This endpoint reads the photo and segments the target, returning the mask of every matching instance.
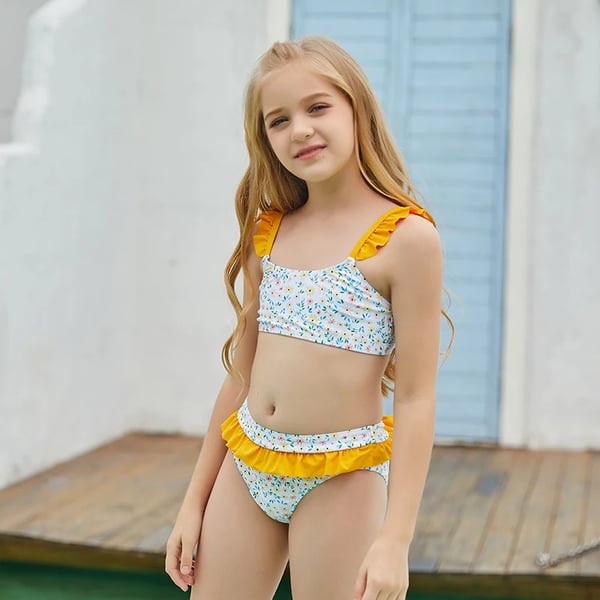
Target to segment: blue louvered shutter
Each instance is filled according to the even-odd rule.
[[[444,243],[445,261],[445,284],[451,296],[450,312],[457,330],[455,345],[447,362],[441,367],[438,382],[438,410],[436,433],[439,438],[491,441],[497,439],[502,319],[504,215],[505,210],[510,0],[295,0],[293,6],[293,37],[319,33],[334,38],[362,64],[380,100],[398,144],[406,158],[412,178],[435,217]]]

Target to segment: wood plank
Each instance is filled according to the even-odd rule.
[[[66,544],[55,543],[47,540],[17,536],[0,535],[0,561],[5,561],[99,569],[158,572],[164,569],[164,556],[153,553],[122,551],[84,545]]]
[[[117,459],[106,472],[96,471],[87,475],[81,474],[81,465],[88,459],[96,466],[95,456],[86,455],[73,461],[72,469],[64,468],[65,480],[70,483],[56,490],[47,491],[42,502],[31,496],[18,508],[13,508],[9,517],[0,526],[4,532],[74,543],[92,542],[97,543],[109,532],[129,521],[141,505],[151,510],[156,502],[160,503],[160,494],[156,493],[157,481],[168,488],[179,483],[179,489],[187,483],[200,442],[197,438],[180,438],[175,445],[179,451],[174,451],[172,439],[163,438],[155,440],[150,445],[135,436],[128,436],[118,445],[114,445],[111,449]],[[0,491],[0,507],[4,508],[2,500],[3,495]]]
[[[588,471],[587,503],[585,517],[585,523],[582,537],[584,542],[588,542],[591,540],[600,536],[600,452],[595,452],[590,455],[589,472]],[[576,560],[576,571],[579,575],[600,576],[600,548],[584,555]]]
[[[140,455],[168,454],[173,444],[174,436],[152,436],[137,434],[130,434],[106,445],[79,456],[71,460],[0,491],[0,531],[9,531],[17,529],[21,523],[35,517],[41,508],[46,512],[52,512],[101,482],[119,479],[121,473],[131,464],[139,464]],[[44,499],[43,508],[39,501],[42,494]]]
[[[566,454],[559,452],[540,452],[541,462],[531,493],[527,498],[520,529],[518,532],[515,547],[508,568],[511,574],[530,573],[536,571],[535,558],[538,552],[547,552],[550,533],[554,521],[560,487],[564,473]]]
[[[488,449],[463,449],[460,465],[452,472],[452,476],[445,489],[440,495],[438,503],[435,508],[425,505],[428,514],[422,519],[419,530],[420,542],[417,550],[422,565],[429,565],[429,570],[437,572],[440,568],[440,564],[447,555],[447,547],[455,530],[459,523],[463,512],[465,492],[475,484],[484,469],[492,450]]]
[[[443,598],[473,598],[475,593],[478,600],[488,599],[541,600],[598,600],[600,596],[600,578],[576,578],[565,576],[552,577],[543,575],[523,575],[507,577],[499,574],[481,575],[456,574],[440,573],[435,574],[423,573],[413,573],[410,578],[410,589],[412,593],[433,594]]]
[[[565,539],[576,530],[585,537],[594,537],[600,524],[600,453],[566,452],[537,452],[518,450],[435,446],[410,556],[412,592],[472,596],[475,589],[479,597],[577,600],[600,600],[600,552],[576,560],[577,570],[540,572],[533,563],[536,552],[547,547],[547,542]],[[0,515],[7,523],[6,506],[17,512],[24,508],[16,532],[0,532],[0,560],[32,562],[98,568],[163,570],[164,545],[184,493],[201,441],[193,437],[132,434],[0,492]],[[26,534],[32,521],[63,541],[50,540]]]
[[[498,466],[504,474],[506,479],[504,488],[494,511],[490,518],[481,549],[472,567],[474,572],[483,573],[505,573],[510,559],[515,537],[515,529],[518,530],[522,517],[522,510],[530,493],[539,462],[539,458],[536,454],[529,452],[505,450],[498,453],[501,459]]]
[[[136,464],[128,463],[118,475],[121,486],[118,490],[113,481],[108,479],[100,481],[84,490],[79,490],[77,494],[73,494],[63,503],[58,505],[54,504],[51,510],[37,512],[31,517],[18,523],[19,531],[31,535],[59,541],[80,541],[81,537],[85,538],[87,531],[96,532],[98,527],[102,509],[116,497],[124,500],[119,506],[122,512],[130,518],[135,510],[135,503],[130,500],[130,496],[138,486],[143,486],[143,482],[151,477],[152,465],[139,460]]]
[[[120,550],[130,550],[147,552],[164,553],[166,541],[174,523],[185,489],[173,497],[165,496],[162,504],[157,505],[154,509],[143,514],[130,521],[127,525],[112,533],[103,540],[103,544],[108,547]]]
[[[462,466],[466,451],[461,448],[444,448],[436,447],[433,451],[431,463],[421,503],[415,531],[415,536],[410,548],[409,563],[411,571],[431,572],[437,570],[440,549],[436,541],[436,533],[439,535],[443,528],[442,523],[435,523],[432,516],[437,514],[443,503],[443,498],[452,488],[452,482],[455,478],[456,473]]]
[[[108,474],[111,468],[120,468],[123,459],[121,452],[124,445],[133,439],[127,436],[98,447],[67,461],[58,464],[42,472],[29,477],[0,490],[0,528],[4,523],[3,518],[11,516],[7,513],[41,493],[49,492],[53,494],[69,485],[79,482],[81,486],[86,485],[86,481],[92,481]],[[69,481],[69,477],[73,477],[73,481]]]
[[[133,524],[140,519],[145,526],[145,530],[140,537],[141,540],[155,527],[154,522],[160,516],[160,512],[166,513],[169,506],[176,507],[183,497],[191,470],[187,469],[184,473],[173,473],[174,477],[164,476],[166,488],[156,489],[150,486],[141,485],[135,490],[135,482],[131,482],[133,487],[125,486],[114,496],[104,502],[77,512],[77,518],[67,527],[63,524],[53,524],[52,530],[47,529],[48,536],[80,543],[112,547],[111,540],[120,532],[127,531],[131,535]],[[175,491],[170,489],[174,482],[179,488]],[[138,545],[131,545],[130,549],[136,550]],[[138,507],[141,503],[143,510]]]
[[[551,554],[562,553],[583,542],[583,531],[585,524],[585,515],[587,494],[588,474],[590,463],[590,457],[588,453],[582,454],[569,453],[566,458],[566,465],[565,472],[559,495],[557,511],[551,538],[548,545]],[[552,568],[551,574],[576,574],[576,560],[570,560]]]
[[[470,486],[464,488],[461,503],[460,519],[453,531],[444,550],[442,559],[439,566],[439,572],[472,572],[474,563],[481,546],[488,521],[501,495],[506,477],[501,451],[495,450],[487,453],[484,468],[479,475]]]
[[[459,487],[456,481],[456,474],[465,467],[464,463],[468,455],[467,451],[463,448],[443,448],[444,452],[439,452],[433,457],[420,508],[417,524],[417,532],[424,534],[442,530],[440,523],[444,519],[438,519],[440,504],[445,497],[451,497],[456,493],[455,489]]]
[[[465,449],[458,447],[443,447],[437,446],[433,448],[431,462],[425,487],[423,496],[423,500],[420,513],[427,513],[427,506],[433,507],[441,495],[443,495],[454,476],[456,470],[460,468],[465,456]]]
[[[80,496],[78,503],[72,504],[70,512],[52,513],[52,523],[46,523],[46,535],[50,537],[69,540],[78,543],[99,543],[129,524],[136,515],[149,512],[165,503],[165,497],[174,503],[183,497],[200,444],[198,440],[193,440],[180,448],[180,453],[154,457],[150,461],[145,457],[139,462],[148,463],[146,467],[124,472],[120,485],[116,487],[113,482],[108,482],[106,486],[97,486],[95,490],[97,496],[90,498],[88,494]]]

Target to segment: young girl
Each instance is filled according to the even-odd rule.
[[[202,450],[167,546],[166,571],[182,590],[192,586],[192,600],[271,600],[288,559],[294,600],[404,600],[408,585],[408,554],[432,449],[441,303],[441,255],[439,238],[430,216],[417,203],[408,177],[364,73],[346,52],[326,38],[308,37],[296,42],[275,43],[261,58],[248,86],[245,107],[245,133],[250,163],[235,196],[241,236],[226,269],[227,288],[238,317],[237,327],[222,349],[228,374],[217,398]],[[394,384],[394,443],[391,419],[382,415],[382,393]],[[241,270],[244,282],[243,301],[237,299],[233,285]]]

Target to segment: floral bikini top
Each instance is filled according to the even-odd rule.
[[[262,259],[263,275],[259,290],[258,331],[288,336],[352,351],[376,355],[388,355],[394,347],[394,325],[390,302],[371,285],[356,266],[356,262],[371,257],[386,244],[397,223],[412,213],[432,220],[425,210],[412,207],[395,207],[379,218],[364,234],[344,261],[327,268],[308,270],[292,269],[272,263],[269,256],[284,213],[273,211],[265,211],[261,213],[254,239],[255,250]]]

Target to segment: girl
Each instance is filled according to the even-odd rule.
[[[289,558],[293,600],[404,600],[408,585],[408,554],[432,449],[441,303],[441,255],[439,238],[430,216],[415,202],[413,189],[364,73],[343,49],[323,37],[308,37],[296,42],[275,43],[262,57],[248,85],[245,106],[245,134],[250,163],[235,196],[241,236],[226,269],[227,289],[239,320],[223,349],[223,360],[228,373],[217,399],[201,452],[167,546],[166,571],[183,591],[192,585],[192,600],[269,600],[273,595]],[[387,392],[394,381],[394,445],[390,418],[382,418],[382,390]],[[241,270],[244,283],[242,302],[235,296],[234,283]]]

